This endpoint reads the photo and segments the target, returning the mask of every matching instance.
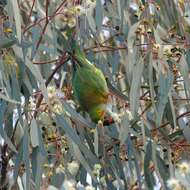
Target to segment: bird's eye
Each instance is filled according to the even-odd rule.
[[[100,118],[103,118],[104,116],[104,111],[100,110],[97,111],[97,112]]]
[[[101,114],[101,110],[99,110],[97,112],[99,116]]]

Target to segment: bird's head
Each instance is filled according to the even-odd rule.
[[[90,118],[96,123],[100,120],[103,121],[104,120],[105,112],[105,106],[103,105],[99,105],[97,106],[93,106],[89,111]]]
[[[96,123],[100,120],[102,121],[104,125],[109,125],[115,122],[114,121],[114,120],[112,116],[108,110],[107,110],[105,105],[104,104],[100,104],[102,105],[95,106],[91,109],[89,110],[89,114],[93,122],[94,121]]]

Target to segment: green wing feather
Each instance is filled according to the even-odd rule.
[[[100,109],[104,109],[102,105],[107,104],[108,100],[108,95],[109,93],[106,81],[104,76],[101,70],[97,68],[87,60],[83,52],[81,52],[79,48],[76,48],[75,54],[75,58],[81,63],[75,68],[77,68],[74,74],[73,83],[73,87],[74,95],[80,105],[84,111],[87,111],[91,113],[90,115],[93,117],[92,119],[97,121],[99,117],[102,117],[103,110]],[[97,110],[97,114],[96,116],[96,112]]]
[[[77,70],[74,76],[73,85],[74,94],[79,103],[82,107],[84,109],[87,111],[89,108],[95,106],[99,104],[103,104],[107,103],[108,97],[108,90],[107,86],[106,81],[102,72],[94,66],[92,64],[91,68],[82,67],[78,69]]]

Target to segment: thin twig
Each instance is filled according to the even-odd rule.
[[[54,59],[56,60],[43,61],[36,62],[38,61],[34,62],[32,63],[34,64],[41,65],[45,64],[54,63],[58,61],[58,59]]]
[[[48,14],[48,12],[49,0],[46,0],[46,21],[42,31],[39,39],[36,45],[36,47],[35,51],[36,53],[38,49],[42,40],[45,33],[47,27],[49,23]]]
[[[170,124],[169,120],[168,122],[165,123],[158,127],[151,130],[153,132],[156,130],[166,127],[169,123]],[[185,112],[180,115],[176,118],[176,120],[180,120],[179,119],[186,116],[190,114],[190,111],[186,111],[188,112]]]
[[[40,24],[42,21],[46,20],[46,22],[48,18],[49,22],[51,20],[56,16],[61,14],[63,14],[58,12],[66,2],[66,0],[62,2],[58,7],[53,14],[49,16],[45,16],[45,17],[40,19],[26,28],[24,29],[23,34],[31,28],[35,26]]]
[[[32,4],[29,15],[29,20],[32,14],[35,3],[36,0],[33,0]]]

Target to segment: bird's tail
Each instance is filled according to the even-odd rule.
[[[84,51],[82,51],[79,45],[75,43],[73,50],[73,54],[74,58],[80,66],[87,65],[91,64],[89,60],[88,62],[88,59],[87,59],[85,54]]]

